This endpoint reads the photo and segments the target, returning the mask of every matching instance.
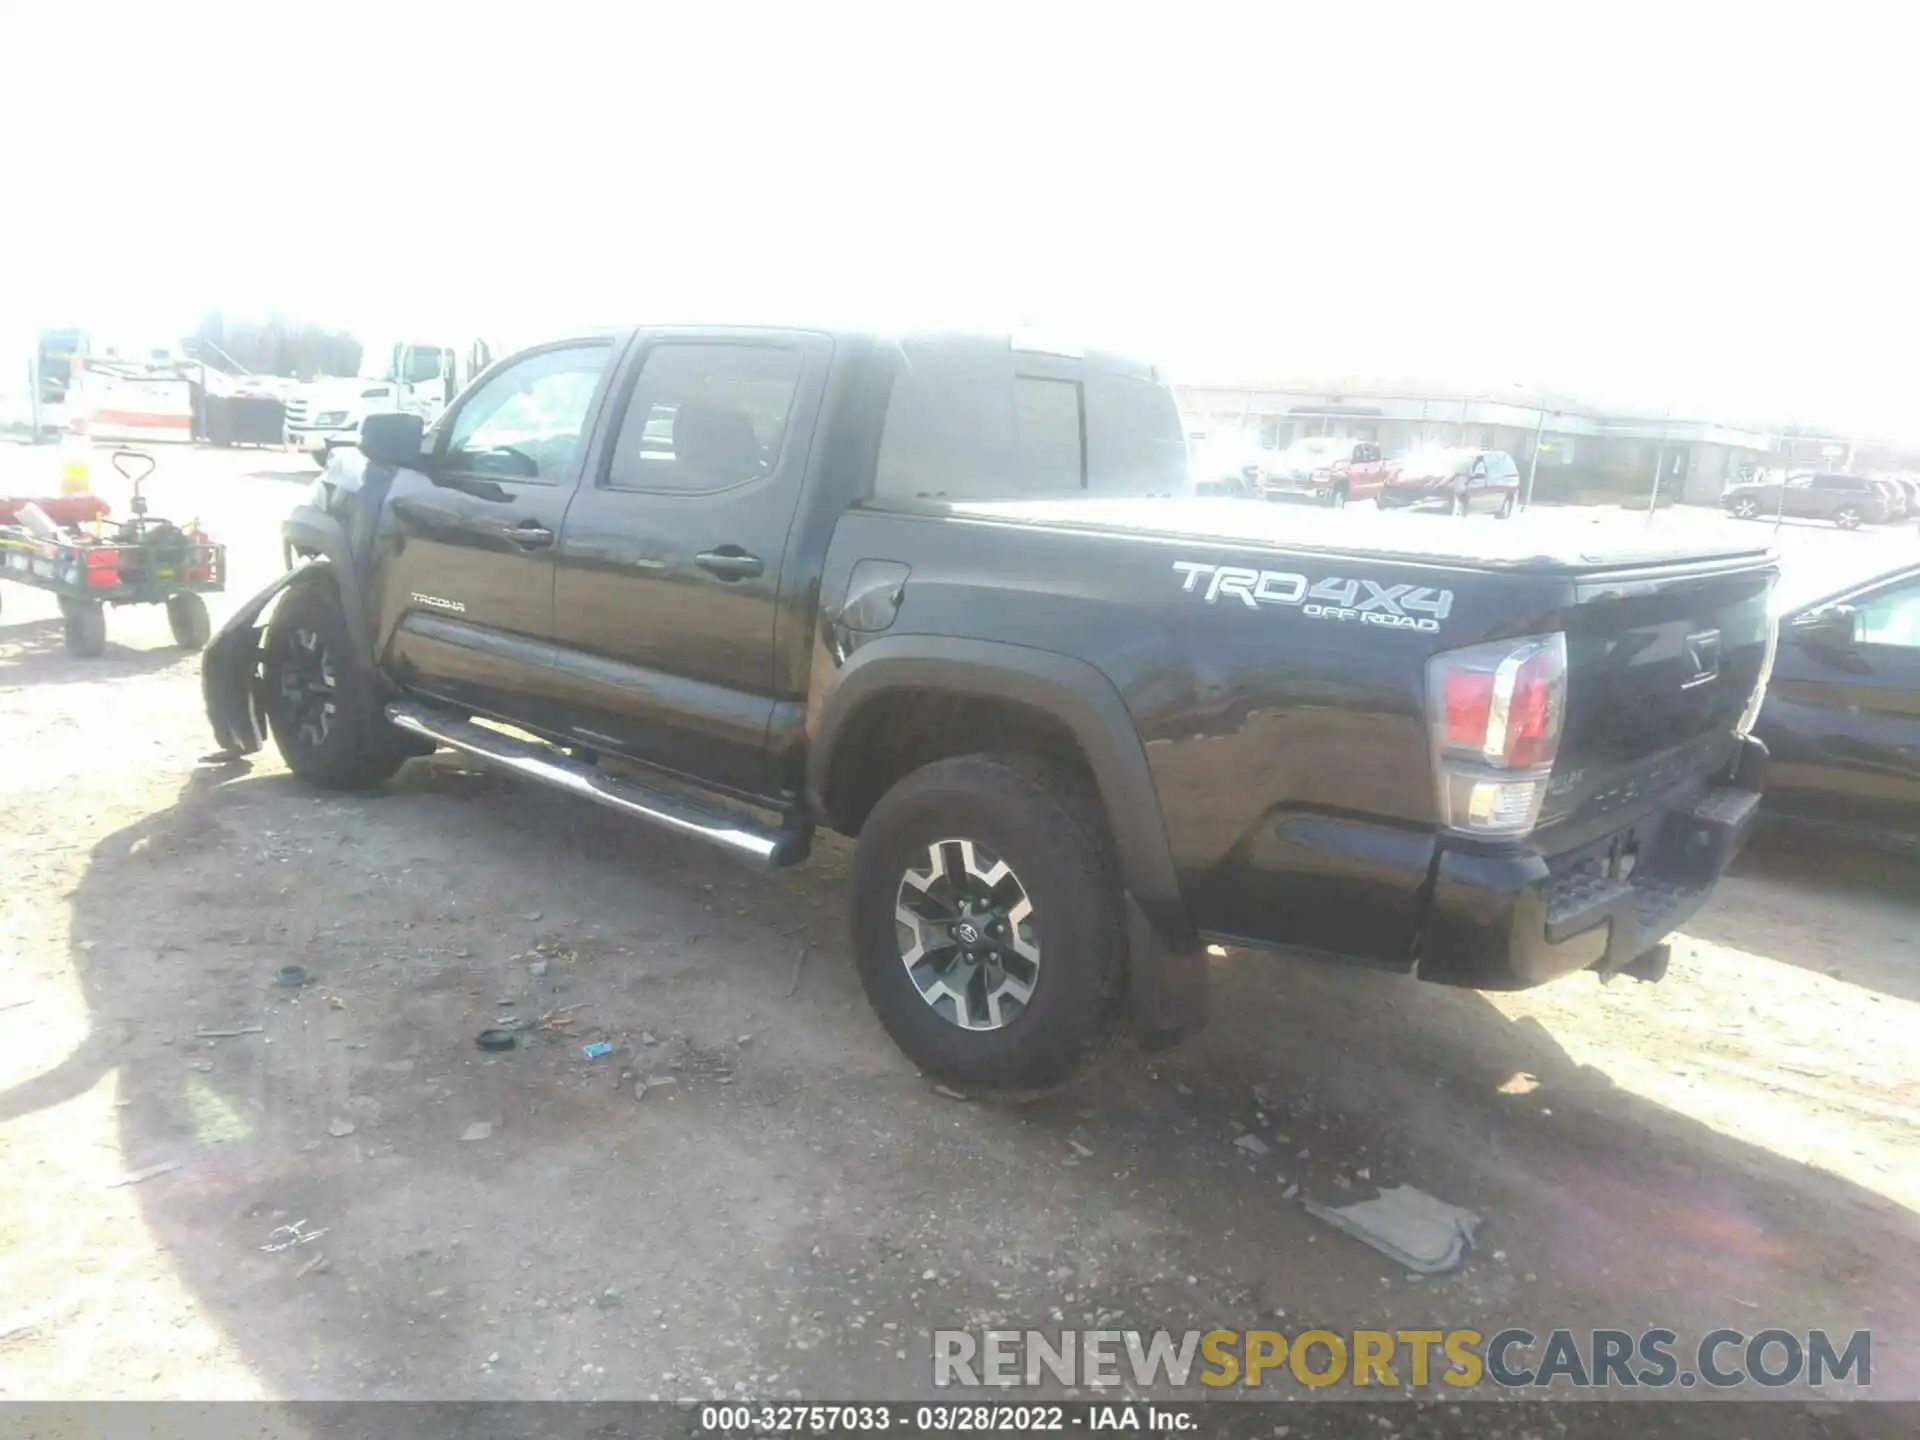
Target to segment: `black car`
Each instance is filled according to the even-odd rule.
[[[1790,517],[1828,520],[1843,529],[1854,529],[1865,523],[1882,523],[1894,516],[1890,497],[1868,477],[1829,472],[1805,472],[1788,476],[1783,483],[1777,479],[1735,484],[1722,495],[1722,504],[1731,515],[1741,519],[1772,518],[1779,514]]]
[[[1783,818],[1820,822],[1881,836],[1920,837],[1920,559],[1787,610],[1781,622],[1775,666],[1755,732],[1772,754],[1767,811]]]
[[[1744,730],[1763,687],[1776,565],[1762,535],[1701,536],[1564,524],[1549,514],[1487,527],[1179,499],[1189,462],[1173,393],[1157,370],[1117,356],[1031,349],[1007,337],[680,327],[566,337],[500,361],[425,432],[417,416],[372,415],[282,529],[301,564],[238,609],[208,648],[202,678],[215,735],[236,755],[274,741],[296,777],[335,790],[373,786],[442,744],[767,867],[800,861],[820,828],[852,836],[849,954],[886,1029],[930,1076],[977,1090],[1027,1092],[1062,1082],[1127,1025],[1157,1046],[1195,1027],[1204,1013],[1209,944],[1310,950],[1455,986],[1520,989],[1578,969],[1659,979],[1669,933],[1703,902],[1757,817],[1766,759]]]

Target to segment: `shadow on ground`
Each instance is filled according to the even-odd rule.
[[[176,647],[134,648],[109,640],[103,655],[89,659],[72,655],[65,647],[63,621],[57,618],[0,624],[0,653],[0,669],[0,690],[20,687],[134,677],[150,674],[190,658],[189,653]],[[113,619],[111,611],[107,620],[111,632]]]
[[[1237,956],[1216,966],[1213,1028],[1179,1051],[1149,1059],[1127,1048],[1087,1083],[1020,1111],[957,1102],[930,1091],[878,1033],[843,955],[845,848],[831,843],[808,869],[765,876],[572,802],[464,771],[443,757],[411,766],[387,794],[316,797],[281,777],[201,770],[172,807],[101,841],[71,901],[73,956],[93,1017],[89,1040],[59,1069],[0,1096],[0,1119],[62,1102],[116,1071],[125,1165],[180,1164],[137,1191],[166,1255],[272,1392],[339,1398],[594,1398],[727,1393],[824,1397],[928,1396],[928,1331],[936,1326],[1258,1327],[1553,1326],[1874,1328],[1878,1393],[1916,1393],[1899,1327],[1915,1316],[1916,1218],[1868,1191],[1677,1116],[1576,1065],[1539,1024],[1509,1022],[1481,996],[1283,959]],[[1288,1192],[1338,1203],[1404,1181],[1484,1213],[1482,1247],[1456,1275],[1421,1281],[1304,1215]],[[1805,1406],[1623,1412],[1621,1434],[1814,1434]],[[483,1023],[546,1014],[553,1028],[496,1057],[473,1047]],[[1472,1434],[1523,1433],[1526,1425],[1474,1410]],[[1818,1433],[1877,1434],[1859,1406]],[[274,988],[290,962],[314,972],[310,987]],[[580,1052],[594,1035],[616,1046],[603,1062]],[[629,1077],[671,1079],[635,1101]],[[1503,1093],[1518,1072],[1538,1081],[1530,1094]],[[1294,1435],[1322,1433],[1302,1411]]]
[[[1689,933],[1712,942],[1800,965],[1901,1000],[1920,1003],[1920,855],[1877,849],[1827,833],[1772,828],[1757,835],[1739,859],[1733,877],[1765,888],[1751,905],[1718,904],[1688,923]],[[1780,944],[1780,906],[1809,901],[1831,912],[1834,946],[1813,948]],[[1870,946],[1846,943],[1851,910],[1858,905],[1909,913],[1911,918],[1900,946]]]

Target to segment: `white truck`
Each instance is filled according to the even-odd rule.
[[[335,447],[357,444],[362,421],[371,413],[414,413],[430,424],[460,391],[492,361],[493,349],[487,340],[470,337],[455,342],[441,339],[371,343],[364,348],[358,377],[323,377],[307,385],[286,404],[286,440],[290,447],[304,452],[324,469]]]

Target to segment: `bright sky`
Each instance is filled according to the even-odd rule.
[[[1156,0],[1124,5],[591,3],[206,4],[1,0],[0,112],[10,240],[0,242],[0,316],[173,336],[206,307],[286,313],[364,331],[442,324],[516,341],[570,325],[662,318],[844,317],[881,323],[1042,323],[1151,354],[1184,379],[1416,377],[1434,384],[1528,385],[1647,409],[1809,423],[1920,438],[1920,211],[1912,23],[1897,5],[1742,6],[1673,4],[1212,6]]]

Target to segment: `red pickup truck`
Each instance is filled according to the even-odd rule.
[[[1383,458],[1380,446],[1371,442],[1323,437],[1311,437],[1296,442],[1264,466],[1259,488],[1268,499],[1301,498],[1336,507],[1355,501],[1376,498],[1389,477],[1393,464]]]

